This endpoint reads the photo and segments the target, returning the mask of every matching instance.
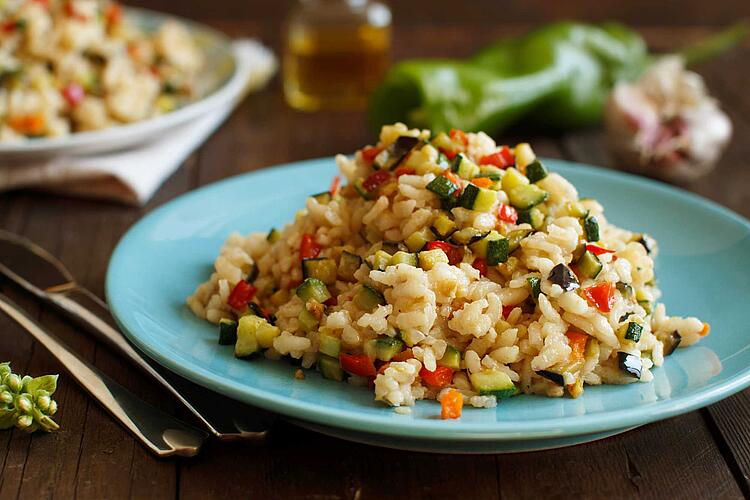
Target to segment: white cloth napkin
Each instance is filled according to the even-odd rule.
[[[0,191],[22,188],[33,188],[74,196],[111,200],[133,205],[141,205],[148,201],[161,185],[204,140],[220,125],[248,92],[263,87],[274,73],[277,67],[277,61],[271,51],[256,41],[245,39],[233,42],[233,50],[236,57],[236,71],[227,85],[227,90],[231,89],[231,98],[221,107],[172,131],[164,138],[127,151],[76,157],[60,157],[40,163],[0,168]]]

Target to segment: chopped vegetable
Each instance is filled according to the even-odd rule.
[[[319,320],[311,312],[306,309],[302,309],[298,315],[298,321],[300,325],[305,332],[317,331],[319,324]]]
[[[346,251],[342,251],[337,271],[338,277],[343,280],[348,281],[354,281],[354,274],[360,267],[362,263],[362,259],[359,256]]]
[[[331,295],[326,286],[322,281],[314,278],[308,278],[303,281],[303,283],[297,287],[296,292],[297,296],[301,298],[304,301],[314,300],[320,303],[322,303],[331,298]]]
[[[238,322],[230,319],[222,318],[219,323],[219,336],[218,343],[221,345],[235,345],[237,338],[237,334]]]
[[[85,92],[82,86],[77,83],[73,82],[65,86],[62,90],[62,95],[65,100],[70,107],[75,107],[83,100],[85,96]]]
[[[508,260],[509,248],[509,240],[495,231],[491,231],[486,237],[472,244],[471,248],[474,253],[485,260],[487,265],[491,266],[495,266]]]
[[[407,264],[416,267],[418,266],[418,258],[416,253],[410,253],[401,251],[397,251],[391,258],[389,264],[390,265]]]
[[[481,276],[486,277],[488,272],[487,261],[481,257],[477,257],[472,263],[472,267],[478,270]]]
[[[427,250],[418,253],[419,267],[425,270],[431,270],[437,263],[442,262],[446,264],[450,263],[449,257],[446,252],[446,251],[440,248],[429,249],[430,243],[444,243],[442,242],[429,242]]]
[[[473,184],[468,184],[464,189],[458,201],[459,205],[465,208],[481,212],[490,212],[495,204],[497,199],[497,195],[495,191],[478,187]]]
[[[516,169],[511,167],[506,170],[504,175],[502,179],[502,188],[507,192],[519,186],[526,185],[530,184],[528,178],[524,176],[521,172]]]
[[[545,220],[545,216],[543,212],[535,207],[528,210],[522,210],[518,212],[518,223],[527,223],[531,225],[533,229],[537,230],[541,229],[544,224]]]
[[[559,386],[565,386],[564,377],[560,374],[550,370],[541,370],[534,373],[541,376],[549,380]]]
[[[331,193],[327,191],[326,192],[322,192],[317,194],[311,195],[312,198],[316,200],[319,204],[327,204],[331,201],[332,197]]]
[[[458,154],[453,161],[452,170],[454,172],[461,178],[466,180],[470,180],[480,173],[479,167],[470,160],[463,154]]]
[[[516,209],[509,205],[504,204],[500,204],[497,211],[497,215],[499,219],[510,224],[514,224],[518,221],[519,215]]]
[[[371,377],[376,375],[376,370],[372,360],[365,354],[348,354],[343,352],[339,354],[339,360],[343,369],[347,372],[354,375],[365,377]]]
[[[430,371],[423,367],[419,373],[420,378],[424,381],[427,386],[436,389],[441,389],[447,386],[452,382],[453,374],[453,369],[443,366],[437,366],[434,371]]]
[[[234,353],[236,358],[244,358],[249,357],[260,350],[260,347],[256,336],[256,332],[260,324],[265,322],[264,319],[254,315],[248,315],[240,318],[238,322],[237,337]]]
[[[622,282],[616,283],[616,288],[622,295],[625,300],[633,300],[635,296],[632,286],[626,283]]]
[[[308,234],[304,234],[301,239],[300,248],[300,260],[306,259],[310,259],[318,257],[322,250],[322,246],[315,242],[313,235]]]
[[[576,264],[579,272],[578,275],[591,279],[595,279],[599,274],[603,268],[603,264],[593,252],[586,250]]]
[[[385,170],[390,170],[398,167],[405,158],[420,141],[418,138],[409,136],[399,136],[396,141],[389,146],[387,150],[380,152],[374,159],[373,163],[374,167]]]
[[[615,298],[614,292],[616,288],[615,284],[607,282],[603,282],[583,289],[583,294],[590,304],[594,306],[598,311],[607,313],[610,312],[614,304]]]
[[[481,395],[494,395],[499,399],[509,397],[518,394],[519,391],[508,375],[504,372],[492,369],[483,369],[482,371],[469,374],[470,381],[474,389]]]
[[[446,176],[440,175],[427,184],[426,188],[444,199],[450,198],[455,193],[458,191],[459,187]]]
[[[682,338],[678,331],[674,331],[669,334],[661,336],[659,338],[663,345],[663,355],[668,356],[672,354],[680,344],[682,339]]]
[[[457,230],[457,226],[455,222],[444,212],[440,212],[440,213],[433,222],[431,227],[433,232],[438,238],[443,239],[447,238]]]
[[[239,281],[234,287],[227,300],[228,305],[234,309],[240,311],[244,309],[253,298],[257,292],[257,288],[253,285],[244,281]]]
[[[332,196],[336,196],[338,193],[340,189],[341,179],[341,177],[337,175],[333,179],[329,188],[329,192]]]
[[[315,278],[330,286],[336,282],[337,274],[337,265],[334,259],[326,258],[306,258],[302,260],[302,266],[303,278]]]
[[[319,334],[319,351],[324,354],[333,358],[338,358],[340,351],[341,343],[340,339],[324,333]]]
[[[587,343],[589,339],[589,335],[581,332],[571,330],[565,334],[568,340],[568,344],[572,351],[571,356],[574,360],[580,360],[584,358]]]
[[[541,293],[541,279],[535,276],[527,277],[527,282],[530,288],[532,297],[536,300]]]
[[[463,259],[463,253],[461,249],[446,242],[438,241],[433,241],[428,243],[425,247],[427,251],[440,250],[447,256],[448,262],[452,265],[456,265]],[[421,255],[422,251],[420,254],[420,263],[421,261]],[[439,261],[441,260],[438,256]]]
[[[494,181],[491,178],[487,177],[478,176],[473,178],[470,182],[474,185],[481,188],[490,189],[494,185]]]
[[[506,236],[509,242],[509,247],[508,252],[511,253],[518,249],[522,240],[531,234],[532,230],[528,229],[517,229],[510,232]]]
[[[525,172],[527,177],[531,183],[535,183],[547,177],[548,175],[548,171],[546,167],[537,159],[531,163],[526,166]]]
[[[618,359],[618,366],[623,374],[631,378],[640,379],[643,368],[643,364],[642,360],[639,356],[621,351],[617,353]]]
[[[621,326],[618,330],[617,334],[621,339],[635,343],[637,343],[640,339],[643,328],[642,326],[634,321],[631,321],[626,324]]]
[[[268,242],[272,244],[277,242],[280,238],[281,234],[277,229],[273,228],[269,231],[269,232],[266,238]]]
[[[441,359],[436,362],[440,366],[444,366],[456,370],[460,370],[461,352],[457,349],[450,345],[448,345]]]
[[[380,305],[385,305],[386,303],[385,299],[382,293],[368,285],[362,285],[353,298],[354,304],[361,310],[369,313],[375,310]]]
[[[321,355],[317,361],[317,365],[324,378],[338,381],[342,381],[344,377],[344,373],[341,364],[337,358],[324,355]]]
[[[491,231],[483,231],[470,226],[453,233],[450,238],[452,242],[458,245],[468,245],[474,243],[483,239],[489,235]]]
[[[520,185],[513,188],[508,191],[508,196],[511,203],[514,207],[520,210],[527,210],[545,201],[549,197],[548,193],[536,185],[532,184],[527,185]],[[505,182],[505,177],[502,181]]]
[[[597,256],[605,254],[614,253],[616,252],[614,250],[610,250],[599,246],[591,244],[587,244],[586,246],[586,250],[592,253]]]
[[[416,231],[404,240],[404,243],[408,249],[412,252],[418,252],[424,248],[426,244],[434,239],[433,232],[427,228],[423,228],[417,231]]]
[[[373,268],[377,270],[384,271],[391,263],[391,256],[389,253],[382,250],[378,250],[373,256],[372,260],[372,264]]]
[[[576,277],[568,267],[563,264],[557,264],[550,272],[548,278],[553,284],[557,284],[559,286],[565,291],[571,291],[579,288],[580,286]]]
[[[395,356],[403,350],[405,345],[403,341],[397,338],[385,337],[376,339],[375,347],[376,359],[381,361],[388,362]]]
[[[361,151],[361,155],[363,160],[368,164],[372,164],[375,158],[380,154],[383,149],[378,147],[366,146]]]
[[[583,221],[584,229],[587,241],[594,242],[599,241],[600,237],[599,230],[599,225],[596,217],[592,216],[587,216]]]
[[[394,170],[394,173],[397,178],[403,175],[414,175],[417,171],[413,168],[404,166],[400,166]]]
[[[389,171],[385,170],[379,170],[370,174],[362,183],[362,187],[368,194],[373,193],[378,190],[381,185],[392,179],[392,175]]]
[[[492,165],[501,168],[506,168],[514,165],[515,159],[509,148],[504,146],[495,152],[481,157],[479,161],[480,165]]]
[[[441,397],[441,419],[457,419],[461,417],[463,402],[463,396],[457,389],[450,389]]]

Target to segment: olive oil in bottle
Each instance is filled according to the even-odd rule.
[[[294,108],[307,111],[364,109],[370,93],[378,84],[388,66],[391,45],[390,12],[385,5],[365,0],[300,0],[289,16],[283,65],[284,92],[288,104]]]

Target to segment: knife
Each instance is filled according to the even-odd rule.
[[[8,298],[0,293],[0,310],[13,319],[41,344],[69,371],[71,376],[140,441],[155,454],[163,457],[175,455],[184,456],[195,456],[208,435],[206,432],[184,423],[141,400],[77,355],[54,335],[46,331]]]
[[[236,440],[261,441],[265,439],[275,419],[274,415],[246,405],[199,386],[165,370],[160,370],[150,364],[125,338],[117,328],[106,304],[94,294],[77,283],[71,274],[58,259],[32,241],[0,229],[0,273],[27,291],[44,301],[54,305],[74,321],[128,359],[158,382],[199,419],[213,435],[223,440]]]

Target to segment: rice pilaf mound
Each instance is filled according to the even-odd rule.
[[[335,158],[346,185],[309,197],[293,223],[269,233],[231,234],[214,264],[215,272],[186,302],[197,317],[219,324],[221,344],[234,344],[236,357],[299,358],[303,368],[317,367],[324,377],[374,387],[375,399],[396,407],[459,392],[469,406],[494,407],[500,399],[520,393],[579,397],[585,385],[651,382],[653,369],[678,347],[690,346],[708,333],[708,325],[695,318],[668,317],[655,282],[654,260],[658,250],[653,238],[609,225],[597,200],[579,197],[576,187],[538,161],[529,145],[499,146],[486,134],[453,131],[432,136],[430,131],[411,129],[400,123],[383,127],[377,145],[363,148],[351,158],[341,155]]]

